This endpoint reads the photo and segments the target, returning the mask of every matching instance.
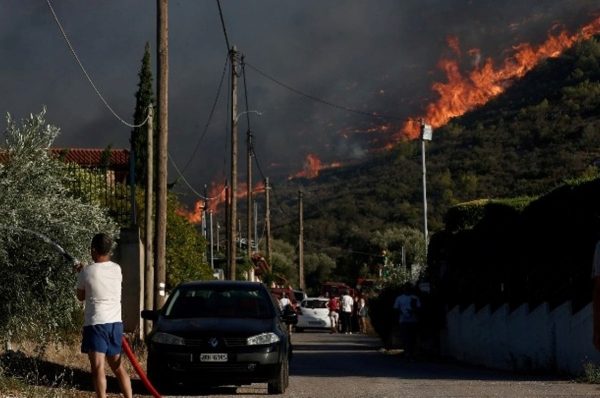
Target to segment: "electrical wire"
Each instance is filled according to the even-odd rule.
[[[232,48],[230,44],[225,23],[221,5],[220,0],[216,0],[217,2],[223,32],[226,43],[228,53],[229,52],[230,52]]]
[[[247,125],[247,129],[250,133],[251,130],[250,123],[250,113],[248,101],[248,92],[246,79],[245,66],[245,57],[242,55],[241,59],[242,73],[244,88],[245,106]],[[250,135],[251,137],[251,132]],[[250,150],[252,149],[251,147]]]
[[[341,110],[372,118],[398,120],[406,121],[407,117],[402,117],[391,115],[382,114],[375,112],[367,112],[351,108],[328,101],[310,94],[305,93],[269,75],[255,66],[246,62],[246,65],[265,78],[290,91],[298,95],[319,103]]]
[[[185,177],[181,172],[177,165],[173,159],[170,153],[168,153],[168,158],[179,177],[190,190],[198,197],[205,200],[212,200],[216,199],[220,197],[227,187],[226,184],[224,187],[222,191],[217,195],[213,197],[208,197],[197,192],[187,180]]]
[[[226,175],[227,173],[227,161],[228,157],[229,139],[230,134],[228,129],[229,127],[229,116],[231,112],[231,99],[232,95],[231,90],[228,94],[227,98],[225,126],[224,154],[223,159],[223,167],[222,169]],[[228,87],[231,87],[231,78],[232,72],[228,76]],[[233,67],[231,63],[229,63],[230,73],[232,67]]]
[[[142,123],[138,124],[131,124],[127,122],[117,114],[113,108],[109,104],[97,87],[85,68],[78,56],[65,31],[54,9],[51,4],[50,0],[46,0],[46,4],[47,4],[60,31],[71,53],[85,76],[97,95],[106,107],[113,115],[116,118],[123,124],[131,128],[135,128],[140,127],[146,124],[149,118],[149,114],[146,118]]]
[[[256,157],[256,152],[254,147],[252,147],[252,154],[255,160],[256,165],[263,180],[266,180],[266,177],[263,171],[257,156]]]
[[[222,90],[224,78],[226,73],[229,62],[229,55],[227,55],[218,87],[216,96],[214,100],[209,114],[208,119],[204,127],[203,131],[198,140],[193,151],[188,160],[183,167],[181,171],[184,173],[194,158],[208,130],[208,128],[211,122]]]

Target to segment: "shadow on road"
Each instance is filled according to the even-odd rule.
[[[335,335],[322,334],[295,334],[293,338],[294,344],[294,357],[291,363],[290,374],[294,376],[331,377],[397,378],[402,379],[469,380],[502,381],[538,381],[565,380],[557,375],[540,374],[518,374],[506,371],[492,370],[480,367],[462,364],[454,360],[432,357],[419,359],[410,361],[403,358],[399,349],[392,353],[383,349],[379,339],[362,335]]]

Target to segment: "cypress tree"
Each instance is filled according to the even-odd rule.
[[[136,105],[134,115],[134,124],[140,124],[146,119],[148,106],[154,102],[153,83],[153,79],[151,66],[150,45],[147,41],[140,71],[138,75],[139,77],[138,89],[135,95],[136,101]],[[147,148],[146,125],[134,128],[131,133],[130,142],[132,150],[135,152],[135,165],[136,183],[145,186],[146,176]]]

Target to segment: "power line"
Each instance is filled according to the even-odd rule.
[[[228,92],[227,98],[226,111],[225,113],[226,117],[225,122],[225,133],[223,161],[223,172],[227,175],[227,162],[228,158],[229,138],[230,135],[228,130],[229,126],[229,119],[231,111],[230,106],[231,108],[231,92]],[[231,72],[228,75],[228,87],[231,87]],[[232,68],[231,62],[228,67]]]
[[[247,127],[248,131],[250,131],[251,130],[250,125],[250,113],[248,101],[248,92],[246,79],[245,66],[245,58],[242,54],[241,60],[242,72],[244,88],[245,106],[246,113]]]
[[[65,41],[68,46],[70,51],[83,73],[94,90],[98,96],[110,112],[123,124],[131,128],[135,128],[140,127],[146,124],[149,116],[140,124],[131,124],[127,122],[117,114],[114,110],[108,103],[98,89],[83,65],[78,56],[68,37],[51,4],[50,0],[45,0],[59,29],[60,30]]]
[[[177,173],[186,186],[197,196],[202,199],[207,200],[213,200],[219,198],[222,194],[226,188],[227,186],[225,185],[222,191],[217,195],[213,197],[208,197],[197,192],[187,180],[180,170],[175,162],[172,157],[170,153],[168,155],[169,160]]]
[[[213,102],[209,116],[202,133],[198,140],[194,149],[188,160],[182,169],[182,173],[184,173],[194,158],[197,151],[207,132],[209,126],[212,120],[222,89],[224,78],[227,70],[227,66],[229,62],[229,55],[227,55],[218,87],[214,102]]]
[[[263,180],[266,180],[266,177],[263,171],[256,153],[254,146],[252,148],[252,154],[255,160],[256,165]]]
[[[392,115],[380,114],[376,112],[368,112],[355,109],[340,105],[303,92],[271,76],[254,66],[248,63],[245,64],[265,78],[290,91],[298,95],[319,103],[341,110],[377,119],[389,119],[406,121],[407,117],[401,117]]]
[[[219,0],[217,0],[217,3],[223,32],[226,43],[228,53],[230,52],[232,48],[230,44],[225,23],[221,5]]]

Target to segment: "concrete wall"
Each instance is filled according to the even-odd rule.
[[[140,312],[143,308],[144,286],[144,250],[143,245],[140,239],[140,233],[138,228],[122,228],[117,247],[113,256],[113,260],[121,266],[123,276],[122,293],[122,316],[125,332],[130,333],[135,333],[142,338],[142,332]]]
[[[592,311],[591,303],[576,313],[572,312],[571,303],[567,302],[551,311],[546,303],[532,309],[525,304],[510,312],[508,305],[504,305],[492,312],[488,305],[476,312],[473,305],[461,311],[457,306],[447,312],[447,328],[442,337],[442,353],[460,360],[493,368],[524,371],[547,370],[563,372],[579,375],[583,373],[583,365],[589,361],[600,365],[600,355],[592,345]]]

